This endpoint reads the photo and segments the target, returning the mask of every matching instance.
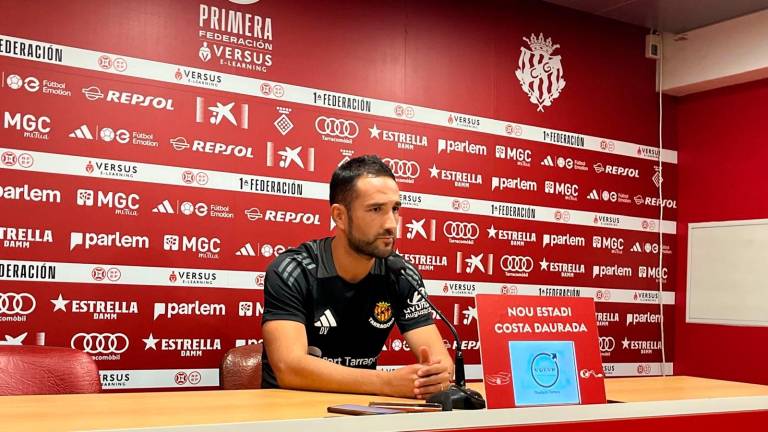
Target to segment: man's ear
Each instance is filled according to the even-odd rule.
[[[348,217],[347,213],[347,209],[341,204],[336,203],[331,206],[331,215],[332,219],[338,228],[345,232],[347,231]]]

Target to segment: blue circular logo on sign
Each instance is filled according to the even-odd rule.
[[[556,353],[540,353],[535,355],[531,363],[531,374],[534,381],[540,386],[544,388],[549,388],[555,385],[559,378],[560,372]]]

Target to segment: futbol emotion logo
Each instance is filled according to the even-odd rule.
[[[38,91],[40,87],[40,83],[38,79],[34,77],[27,77],[26,79],[22,79],[19,75],[13,74],[7,77],[6,82],[11,89],[16,90],[24,86],[25,89],[30,92],[34,92]]]

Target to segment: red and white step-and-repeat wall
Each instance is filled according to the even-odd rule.
[[[0,22],[0,109],[3,125],[0,131],[0,344],[70,346],[91,353],[99,365],[104,390],[217,387],[218,365],[226,349],[260,341],[264,270],[279,252],[309,239],[332,235],[327,183],[333,170],[347,158],[374,152],[386,160],[399,178],[403,207],[397,248],[421,270],[429,293],[462,333],[470,378],[482,378],[473,296],[479,293],[592,297],[596,302],[601,348],[607,377],[661,374],[660,301],[669,324],[674,301],[673,266],[676,202],[673,193],[658,199],[657,183],[675,191],[677,152],[657,149],[654,64],[643,58],[643,30],[535,2],[415,2],[163,0],[33,2],[4,0]],[[411,363],[414,358],[396,330],[387,342],[379,364],[384,367]],[[664,234],[663,265],[659,268],[659,229]]]

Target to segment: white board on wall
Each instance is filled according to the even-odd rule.
[[[686,322],[743,326],[768,326],[768,219],[698,223],[688,224],[688,250]]]

